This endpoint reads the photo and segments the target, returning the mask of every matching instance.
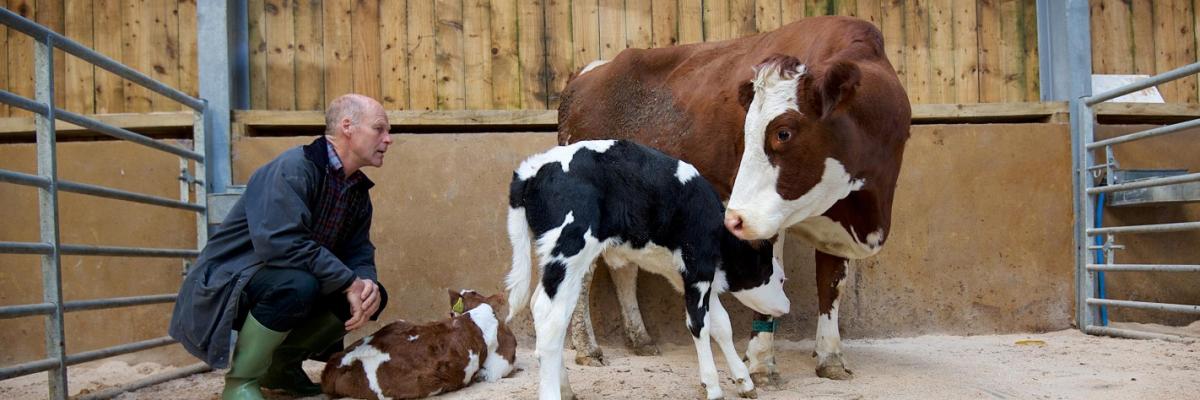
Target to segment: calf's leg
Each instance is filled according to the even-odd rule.
[[[711,316],[709,312],[708,298],[710,294],[711,283],[706,281],[685,283],[685,306],[687,313],[686,324],[693,337],[696,349],[701,383],[707,399],[722,399],[723,395],[713,357],[710,340],[710,326]]]
[[[718,296],[714,294],[710,296],[709,306],[712,338],[719,346],[728,365],[735,384],[738,388],[739,396],[745,398],[757,398],[754,382],[750,377],[746,366],[739,357],[733,341],[732,330],[728,315],[720,301]]]

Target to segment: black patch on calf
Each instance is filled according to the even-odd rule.
[[[549,298],[554,299],[558,289],[565,277],[566,269],[566,265],[559,261],[552,261],[546,265],[542,274],[542,281],[543,287]]]

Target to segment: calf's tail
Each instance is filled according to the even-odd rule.
[[[532,277],[532,263],[530,230],[526,218],[524,208],[510,208],[508,215],[508,233],[512,248],[512,266],[506,278],[507,298],[510,303],[509,311],[505,321],[510,322],[513,317],[527,306],[530,294],[530,285]]]

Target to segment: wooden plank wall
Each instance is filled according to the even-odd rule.
[[[250,0],[251,37],[266,49],[251,52],[251,66],[266,79],[252,79],[252,109],[313,110],[314,101],[296,101],[301,97],[326,101],[349,88],[380,97],[387,109],[406,110],[509,109],[553,109],[569,75],[597,59],[610,59],[623,49],[723,40],[769,31],[798,18],[822,15],[851,15],[874,22],[884,32],[888,52],[915,103],[957,103],[1037,101],[1038,92],[1035,0],[719,0],[448,0],[404,1],[337,0],[325,2],[324,15],[293,13],[291,22],[275,3],[295,4],[294,0]],[[301,74],[304,65],[321,60],[304,59],[283,46],[294,41],[296,46],[325,47],[323,76]],[[322,29],[306,28],[302,40],[301,26],[320,22]],[[344,49],[330,53],[329,47]]]
[[[392,110],[553,109],[567,77],[593,60],[610,58],[627,47],[655,47],[726,39],[771,30],[798,18],[830,14],[856,16],[875,23],[884,33],[887,53],[914,103],[984,103],[1038,101],[1038,72],[1035,0],[360,0],[247,0],[251,107],[255,109],[319,110],[335,95],[355,91],[375,96]],[[0,5],[27,16],[188,93],[196,94],[195,0],[0,0]],[[1195,0],[1091,0],[1094,73],[1153,74],[1196,61],[1199,17]],[[69,56],[56,66],[57,101],[73,112],[98,113],[178,110],[183,108]],[[21,95],[33,95],[32,45],[26,36],[0,29],[0,86]],[[1200,102],[1196,77],[1159,87],[1168,102]],[[30,115],[0,104],[0,117]]]
[[[0,0],[1,6],[48,27],[150,76],[194,96],[198,95],[196,29],[196,0]],[[55,102],[60,108],[79,113],[103,113],[169,111],[185,109],[181,105],[61,51],[55,51]],[[0,32],[0,88],[32,99],[34,93],[33,41],[26,35],[4,28]],[[32,116],[30,112],[0,104],[0,117],[16,116],[25,117]]]

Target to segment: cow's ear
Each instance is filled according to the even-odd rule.
[[[860,80],[860,69],[854,64],[847,61],[838,61],[828,67],[819,83],[819,95],[821,118],[826,118],[842,104],[849,101],[853,97]]]
[[[755,94],[753,87],[753,81],[748,80],[739,85],[738,96],[738,101],[744,110],[748,111]]]

